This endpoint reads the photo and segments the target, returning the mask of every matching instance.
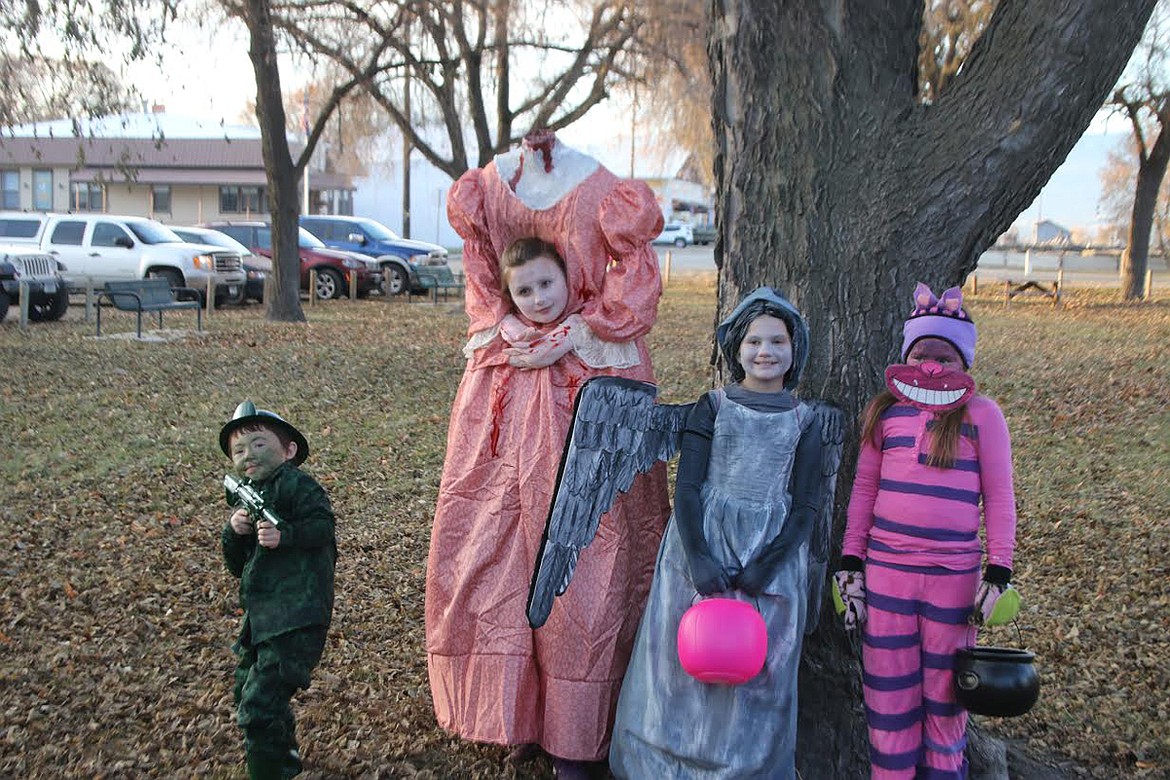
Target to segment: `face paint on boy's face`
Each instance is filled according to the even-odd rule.
[[[231,440],[231,456],[237,473],[254,481],[264,481],[284,462],[295,455],[296,445],[291,442],[286,446],[281,444],[278,436],[272,431],[266,429],[236,433]]]

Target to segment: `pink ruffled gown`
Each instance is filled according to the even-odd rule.
[[[648,186],[620,179],[600,166],[548,209],[530,209],[501,179],[494,162],[461,177],[449,194],[449,220],[465,241],[466,306],[475,350],[467,365],[452,410],[446,458],[432,534],[426,582],[426,644],[431,691],[439,725],[467,739],[504,745],[537,743],[554,756],[575,760],[599,760],[606,757],[617,697],[651,581],[656,553],[670,512],[664,464],[639,478],[602,520],[596,538],[583,553],[569,589],[557,601],[545,626],[531,630],[524,609],[577,391],[592,376],[611,375],[654,381],[650,359],[643,338],[655,322],[661,287],[657,258],[649,243],[661,228],[661,213]],[[624,369],[589,367],[573,352],[545,369],[521,370],[508,366],[498,334],[484,345],[511,307],[500,291],[498,257],[513,240],[533,235],[556,244],[566,262],[569,294],[565,315],[579,314],[600,340],[635,343],[640,363]]]

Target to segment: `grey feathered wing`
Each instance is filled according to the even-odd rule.
[[[555,597],[566,592],[582,550],[594,539],[602,516],[611,508],[618,494],[629,490],[636,476],[649,470],[656,462],[669,460],[678,452],[681,434],[693,404],[676,405],[656,404],[657,388],[654,384],[616,377],[597,377],[586,382],[577,393],[573,419],[558,472],[557,481],[529,592],[527,611],[530,626],[537,629],[547,621]]]
[[[817,516],[814,521],[809,544],[809,563],[807,575],[808,599],[807,605],[806,634],[811,634],[818,625],[831,550],[835,489],[843,449],[845,430],[845,415],[833,405],[820,401],[808,401],[807,405],[814,416],[811,424],[820,426],[822,445],[822,489]]]

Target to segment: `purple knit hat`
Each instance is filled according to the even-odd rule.
[[[905,360],[914,343],[928,337],[943,339],[953,345],[960,352],[966,370],[973,364],[977,336],[975,324],[962,307],[962,293],[960,287],[952,287],[937,297],[926,284],[919,282],[914,293],[915,307],[904,324],[901,358]]]

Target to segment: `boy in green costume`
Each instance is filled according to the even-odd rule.
[[[226,566],[240,580],[239,597],[245,615],[234,650],[240,658],[235,673],[234,697],[244,738],[248,772],[251,780],[284,780],[301,772],[291,700],[297,690],[310,686],[310,674],[323,653],[333,608],[336,547],[333,510],[323,487],[297,467],[309,456],[308,442],[296,428],[271,411],[257,409],[251,401],[243,401],[220,433],[220,446],[231,459],[240,483],[253,489],[269,511],[263,515],[238,504],[238,497],[228,490],[228,502],[236,507],[221,534]]]

